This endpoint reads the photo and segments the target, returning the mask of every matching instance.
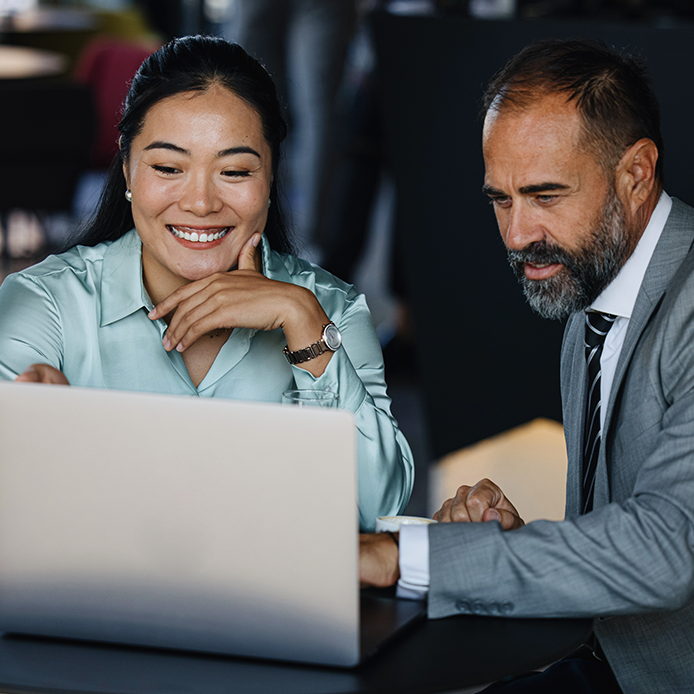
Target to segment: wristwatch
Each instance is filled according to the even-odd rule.
[[[342,341],[341,333],[335,324],[331,322],[323,326],[321,339],[306,348],[294,351],[289,351],[288,346],[285,345],[283,352],[288,362],[293,365],[300,364],[315,358],[329,351],[335,352],[341,347]]]

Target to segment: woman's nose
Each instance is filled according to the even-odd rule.
[[[197,216],[203,217],[220,210],[222,206],[222,201],[215,184],[207,179],[201,177],[189,181],[179,204],[182,209],[192,212]]]

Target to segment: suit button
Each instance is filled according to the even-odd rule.
[[[456,607],[460,612],[465,613],[469,613],[471,610],[470,602],[466,600],[460,600],[456,602]]]
[[[472,610],[474,614],[485,614],[487,610],[484,603],[480,600],[475,600],[472,604]]]
[[[506,602],[502,603],[500,607],[501,614],[505,615],[509,615],[510,614],[514,611],[515,607],[512,602]]]

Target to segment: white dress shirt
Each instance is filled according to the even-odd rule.
[[[635,249],[615,278],[603,291],[588,309],[618,316],[605,339],[601,361],[601,402],[607,403],[630,318],[645,274],[672,207],[672,199],[664,191]],[[398,583],[397,596],[413,599],[423,599],[428,591],[430,579],[428,525],[403,525],[400,530],[399,541],[399,562],[401,576]],[[601,407],[601,427],[604,426],[606,407]]]

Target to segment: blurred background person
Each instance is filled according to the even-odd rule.
[[[347,50],[355,29],[357,13],[354,0],[234,0],[224,30],[225,37],[239,43],[266,66],[273,77],[288,108],[291,133],[288,145],[287,171],[288,189],[298,241],[314,258],[318,257],[316,230],[320,204],[325,195],[328,147],[334,136],[335,97],[342,77]]]

